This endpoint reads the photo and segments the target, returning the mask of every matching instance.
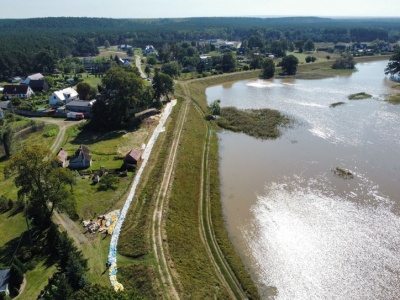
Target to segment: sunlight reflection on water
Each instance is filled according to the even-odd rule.
[[[299,176],[284,179],[283,183],[272,183],[267,187],[266,194],[258,197],[257,204],[252,207],[255,222],[245,233],[252,254],[259,266],[258,277],[263,286],[277,286],[278,294],[277,299],[400,299],[400,283],[399,279],[400,261],[400,218],[391,212],[391,202],[385,197],[379,194],[373,184],[364,180],[344,197],[337,196],[331,188],[328,180],[322,176],[310,179],[307,183]],[[360,205],[349,200],[352,196],[362,194],[368,205]]]

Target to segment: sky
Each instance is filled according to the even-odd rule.
[[[70,16],[75,17],[96,17],[119,18],[169,18],[214,16],[317,16],[358,17],[400,17],[400,0],[390,0],[380,1],[374,0],[337,0],[333,1],[319,0],[252,0],[248,1],[238,0],[141,0],[114,0],[110,1],[96,0],[38,0],[34,1],[24,0],[0,0],[0,18],[22,18]]]

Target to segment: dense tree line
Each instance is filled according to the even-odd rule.
[[[198,18],[176,19],[150,19],[146,20],[128,19],[84,18],[58,18],[16,19],[0,20],[0,80],[16,75],[25,75],[32,72],[52,73],[56,60],[70,56],[86,56],[98,54],[97,46],[112,45],[126,43],[141,47],[151,43],[158,48],[168,43],[174,43],[184,41],[195,41],[219,38],[231,40],[246,40],[249,48],[263,46],[267,52],[280,53],[290,46],[287,42],[301,41],[326,42],[369,42],[379,39],[385,41],[396,42],[400,37],[400,19],[341,19],[294,17],[290,18]],[[161,57],[161,61],[176,60],[186,57],[190,59],[194,44],[185,49],[186,56],[178,48],[174,58]],[[184,64],[190,64],[187,60]]]

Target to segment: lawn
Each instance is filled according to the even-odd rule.
[[[78,149],[80,145],[84,145],[88,147],[91,153],[93,159],[91,170],[99,170],[101,166],[111,169],[120,168],[122,164],[122,160],[127,153],[133,148],[140,150],[143,144],[146,143],[152,132],[155,126],[155,122],[142,125],[138,130],[132,131],[127,131],[123,130],[103,133],[94,132],[82,129],[81,125],[72,126],[68,129],[66,134],[67,138],[66,143],[62,146],[71,156]]]
[[[98,76],[97,78],[95,75],[94,75],[87,73],[81,73],[83,81],[87,83],[91,86],[97,88],[98,85],[101,84],[101,80],[102,78]]]

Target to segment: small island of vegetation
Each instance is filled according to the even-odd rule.
[[[360,100],[365,99],[372,98],[372,95],[368,94],[364,92],[359,92],[361,93],[350,94],[348,97],[349,100]]]
[[[392,104],[400,104],[400,94],[398,93],[396,94],[394,94],[388,95],[386,99],[384,100]]]
[[[271,109],[258,109],[242,110],[232,107],[226,107],[221,109],[221,116],[217,120],[217,124],[222,128],[236,132],[243,132],[251,136],[262,139],[273,139],[278,138],[281,134],[279,127],[289,124],[290,120],[287,116],[282,115],[279,111]]]
[[[346,103],[341,101],[339,102],[337,102],[330,104],[330,107],[333,108],[337,106],[343,105]]]

